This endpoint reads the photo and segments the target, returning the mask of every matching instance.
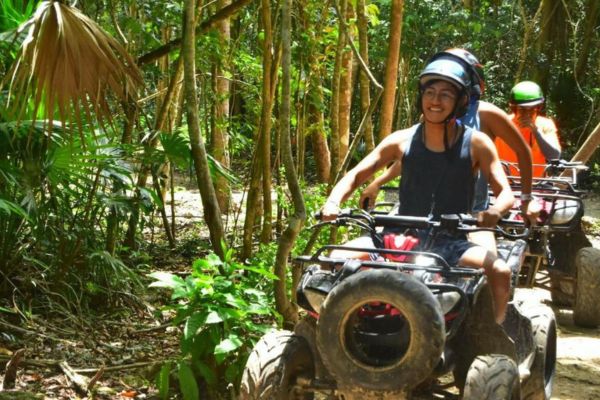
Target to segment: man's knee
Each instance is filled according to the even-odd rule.
[[[491,271],[497,279],[501,279],[503,281],[510,281],[511,274],[512,272],[509,266],[502,260],[496,257],[491,267]]]

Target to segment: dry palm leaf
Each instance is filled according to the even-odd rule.
[[[132,58],[116,40],[105,32],[92,20],[76,9],[58,1],[43,1],[38,7],[33,17],[18,29],[22,30],[29,29],[20,54],[6,78],[10,79],[9,94],[9,108],[17,120],[21,119],[28,105],[33,105],[33,119],[38,113],[38,108],[46,121],[52,121],[56,117],[66,126],[68,121],[75,120],[81,131],[83,120],[91,122],[93,112],[101,125],[106,121],[111,121],[111,112],[106,98],[111,91],[117,98],[124,100],[133,95],[137,86],[142,84],[141,74]]]

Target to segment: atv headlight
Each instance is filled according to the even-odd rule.
[[[461,297],[459,293],[455,291],[449,292],[443,292],[436,295],[437,300],[440,304],[442,311],[443,316],[453,309],[456,305],[460,301]]]
[[[566,224],[572,221],[578,213],[580,205],[578,201],[572,200],[558,200],[555,205],[555,209],[550,222],[554,225],[559,225]]]

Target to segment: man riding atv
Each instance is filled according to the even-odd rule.
[[[464,65],[453,57],[443,55],[434,58],[420,74],[418,103],[425,121],[410,128],[392,133],[385,139],[355,167],[344,176],[333,189],[322,210],[324,221],[335,219],[339,211],[340,204],[348,198],[355,189],[372,177],[375,172],[393,162],[400,166],[402,178],[400,188],[400,215],[431,216],[438,218],[443,214],[457,214],[471,212],[473,203],[475,179],[479,171],[490,184],[496,198],[495,204],[479,214],[480,223],[485,226],[494,226],[506,211],[512,207],[514,199],[493,143],[487,135],[458,123],[457,119],[464,115],[470,102],[469,98],[470,76]],[[440,237],[435,239],[430,251],[440,254],[451,264],[484,269],[493,293],[495,308],[495,318],[498,323],[503,322],[510,289],[510,271],[503,261],[492,252],[467,240],[465,235],[455,237]],[[351,245],[372,246],[369,238],[363,237],[354,241]],[[421,242],[426,243],[427,232],[419,232]],[[366,255],[354,253],[351,257],[360,258]],[[343,257],[339,251],[331,257]]]
[[[492,141],[484,134],[457,122],[469,103],[469,76],[463,64],[452,57],[439,57],[427,64],[419,79],[419,104],[425,120],[421,123],[388,136],[335,186],[322,210],[320,225],[358,226],[369,235],[342,245],[325,245],[311,255],[298,256],[294,261],[302,265],[304,273],[296,289],[298,303],[304,310],[303,317],[293,331],[275,330],[260,338],[247,361],[240,386],[240,399],[313,399],[318,392],[328,399],[363,400],[445,398],[459,398],[445,389],[455,385],[464,400],[550,399],[555,364],[556,332],[554,315],[548,306],[509,302],[511,277],[518,276],[527,244],[519,236],[495,227],[499,219],[515,202]],[[341,210],[339,206],[363,182],[390,162],[397,162],[402,172],[399,215],[370,213],[364,210]],[[480,221],[463,214],[472,210],[475,177],[479,170],[488,179],[496,197],[495,205],[479,214]],[[466,233],[483,230],[496,232],[513,241],[511,246],[500,248],[501,259],[493,252],[466,240]],[[399,243],[404,238],[398,232],[415,232],[420,244],[409,249]],[[452,375],[452,384],[438,385],[438,378]],[[474,226],[479,222],[495,228]]]
[[[541,114],[545,101],[541,88],[535,83],[531,81],[523,81],[512,87],[510,95],[510,107],[512,112],[510,117],[531,149],[534,167],[533,168],[533,177],[541,177],[545,175],[546,166],[550,161],[559,159],[561,154],[561,147],[558,136],[558,131],[553,120]],[[501,160],[513,164],[518,161],[515,153],[505,141],[497,137],[495,143]],[[520,169],[511,168],[509,175],[520,175]]]

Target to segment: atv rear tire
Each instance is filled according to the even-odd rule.
[[[317,347],[327,369],[341,387],[354,386],[375,390],[397,390],[414,387],[429,376],[440,359],[445,341],[445,326],[439,303],[425,285],[411,276],[396,271],[372,269],[354,274],[333,289],[323,303],[317,329]],[[364,316],[364,310],[374,303],[387,304],[399,312],[399,316],[379,315],[370,320]],[[365,327],[369,321],[376,321],[378,328],[371,330],[371,326]]]
[[[312,353],[307,342],[301,337],[296,335],[289,331],[276,331],[267,334],[260,339],[255,346],[246,364],[241,381],[240,400],[249,400],[260,399],[279,400],[296,399],[309,400],[314,398],[313,393],[298,393],[294,389],[296,379],[301,376],[310,379],[314,377],[314,369]]]
[[[582,327],[596,328],[600,323],[600,250],[591,247],[587,247],[580,250],[577,254],[576,260],[577,270],[577,284],[576,297],[573,316],[575,324]]]
[[[472,363],[468,371],[462,399],[465,400],[519,400],[519,373],[515,362],[506,355],[493,354],[492,355],[478,356]]]
[[[540,305],[524,310],[524,313],[531,321],[534,338],[534,343],[536,347],[534,360],[530,370],[530,376],[522,383],[521,388],[522,398],[525,400],[550,400],[551,396],[555,373],[556,361],[556,323],[554,313],[550,307],[540,304]]]

